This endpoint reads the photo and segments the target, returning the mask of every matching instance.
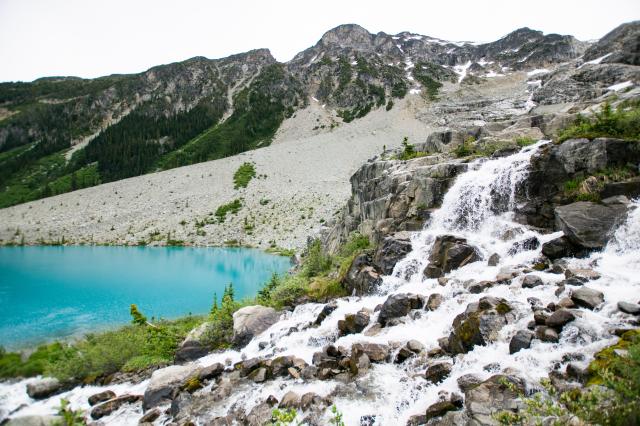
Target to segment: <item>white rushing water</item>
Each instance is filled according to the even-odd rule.
[[[416,338],[429,350],[438,347],[438,339],[449,334],[453,320],[469,304],[487,295],[505,298],[514,309],[517,320],[501,329],[498,340],[485,346],[476,346],[470,353],[454,356],[452,374],[437,386],[424,380],[425,362],[415,358],[400,364],[373,364],[368,372],[345,384],[334,380],[320,381],[278,379],[252,386],[250,391],[233,394],[220,406],[212,409],[211,417],[226,415],[230,406],[237,405],[250,409],[271,395],[281,398],[288,391],[317,393],[322,396],[329,395],[342,414],[347,425],[359,425],[361,416],[374,415],[378,424],[389,425],[404,424],[411,415],[423,413],[427,407],[438,400],[438,391],[459,392],[456,379],[465,374],[473,373],[484,379],[507,368],[534,384],[547,375],[554,365],[564,366],[563,355],[570,353],[585,354],[585,364],[593,353],[615,340],[608,330],[623,324],[623,315],[616,310],[617,301],[624,300],[636,302],[640,297],[640,207],[640,201],[633,202],[628,217],[605,250],[586,259],[571,260],[572,266],[594,268],[602,276],[588,285],[605,293],[605,305],[597,311],[582,310],[582,316],[564,327],[559,343],[533,342],[531,348],[509,355],[508,343],[516,331],[524,329],[533,316],[528,298],[535,297],[544,305],[567,296],[571,286],[560,296],[555,296],[556,284],[565,276],[544,272],[531,272],[541,277],[545,284],[531,289],[521,288],[521,275],[509,283],[492,287],[482,294],[467,293],[464,283],[470,281],[493,280],[502,269],[521,268],[540,256],[540,249],[514,252],[510,250],[515,242],[535,236],[542,244],[562,234],[543,234],[512,221],[518,185],[526,178],[531,157],[545,140],[508,157],[478,160],[470,164],[467,172],[460,175],[445,196],[441,207],[422,230],[412,237],[413,251],[397,265],[392,275],[385,278],[378,294],[364,297],[349,297],[338,300],[338,308],[317,328],[305,327],[316,318],[324,305],[310,304],[298,306],[241,351],[228,351],[207,356],[196,362],[204,366],[229,360],[236,363],[244,358],[294,355],[311,364],[313,354],[328,344],[346,348],[357,342],[387,343],[397,348],[406,341]],[[338,337],[337,321],[365,307],[372,311],[391,294],[408,292],[426,296],[439,292],[445,300],[436,311],[420,311],[420,316],[405,319],[403,324],[384,328],[376,335],[357,334]],[[449,283],[441,287],[436,280],[425,278],[422,272],[427,265],[428,254],[435,238],[443,234],[452,234],[466,239],[481,252],[483,259],[447,274]],[[31,403],[16,414],[51,413],[60,397],[37,403],[29,400],[24,391],[24,382],[0,385],[0,406],[7,408]],[[101,420],[114,424],[135,423],[140,415],[140,407],[133,407]],[[99,388],[83,388],[66,393],[75,408],[89,409],[85,398]],[[143,383],[127,389],[117,389],[117,393],[141,393],[147,383]],[[489,267],[486,260],[493,252],[501,256],[498,266]],[[373,313],[368,329],[377,322],[377,313]],[[259,342],[268,342],[261,350]]]

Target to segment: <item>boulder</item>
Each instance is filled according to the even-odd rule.
[[[241,347],[245,346],[255,337],[277,322],[280,315],[272,308],[259,305],[254,305],[241,308],[233,314],[233,344],[237,347]]]
[[[529,251],[537,249],[540,245],[540,241],[535,237],[530,237],[525,239],[514,242],[508,251],[508,255],[513,255],[519,252],[525,251]]]
[[[443,297],[441,294],[435,293],[430,295],[425,306],[427,310],[433,311],[437,310],[442,303],[443,301]]]
[[[487,263],[489,267],[490,266],[496,266],[498,265],[500,261],[500,257],[497,253],[493,253],[489,258]]]
[[[594,309],[604,302],[604,294],[601,292],[584,286],[573,291],[571,295],[571,299],[576,305],[590,309]]]
[[[116,411],[126,404],[133,404],[139,402],[144,398],[140,395],[124,395],[119,397],[118,397],[102,403],[93,407],[91,411],[91,417],[96,420],[109,415]]]
[[[452,364],[447,362],[442,362],[431,365],[426,369],[425,376],[426,380],[432,383],[436,384],[441,382],[450,375],[452,368]]]
[[[374,265],[371,256],[367,253],[362,253],[354,258],[341,284],[348,294],[353,295],[367,295],[375,291],[382,282],[382,277],[380,271]]]
[[[449,401],[441,401],[435,403],[431,405],[427,408],[425,417],[426,421],[440,417],[444,416],[447,413],[451,411],[455,411],[460,409],[460,407],[456,406],[453,402]]]
[[[514,321],[515,317],[512,312],[512,309],[505,300],[486,296],[480,299],[479,303],[472,303],[468,305],[466,311],[455,318],[453,322],[453,330],[449,336],[446,346],[448,351],[454,354],[466,353],[472,350],[475,345],[484,345],[498,338],[498,334],[503,326]]]
[[[292,408],[296,409],[300,407],[301,397],[296,393],[292,391],[288,391],[282,398],[279,403],[278,407],[288,409]]]
[[[566,236],[562,236],[554,239],[547,242],[542,245],[542,254],[552,260],[559,259],[559,258],[576,256],[580,252],[580,248],[575,245]]]
[[[52,378],[42,378],[27,384],[27,393],[30,398],[37,399],[42,399],[47,398],[57,393],[62,390],[62,385],[58,379]]]
[[[616,225],[626,217],[627,209],[625,205],[613,205],[607,206],[591,202],[581,202],[555,207],[556,228],[563,231],[567,238],[574,244],[581,248],[589,250],[598,250],[604,248],[610,237],[612,231]]]
[[[436,238],[428,259],[429,263],[424,271],[424,275],[430,278],[438,278],[451,271],[481,259],[479,252],[475,247],[468,245],[465,239],[456,237],[451,235],[444,235]]]
[[[478,376],[474,374],[469,373],[461,376],[457,379],[457,383],[461,391],[465,393],[470,389],[482,383],[482,379]]]
[[[533,288],[544,284],[544,283],[541,278],[535,275],[525,275],[522,282],[522,287],[525,288]]]
[[[116,398],[116,394],[112,391],[111,390],[108,390],[101,392],[92,395],[88,398],[89,406],[93,406],[99,403],[103,402]]]
[[[175,395],[187,380],[198,373],[198,367],[194,365],[175,365],[167,367],[154,371],[144,394],[143,403],[143,410],[145,411],[157,406],[169,403],[173,399]]]
[[[465,393],[465,404],[467,413],[470,418],[472,424],[489,425],[498,424],[492,415],[501,411],[508,411],[517,412],[521,407],[522,402],[519,402],[519,393],[524,393],[525,389],[524,382],[519,378],[512,376],[499,374],[491,377],[487,380],[469,389]]]
[[[3,419],[3,426],[57,426],[63,423],[64,419],[60,416],[48,415],[43,416],[35,415],[29,415],[25,416],[13,417],[9,419]]]
[[[617,305],[618,309],[622,312],[633,315],[640,315],[640,304],[626,302],[624,301],[620,301]]]
[[[273,407],[266,402],[263,402],[253,407],[249,412],[243,424],[250,426],[264,426],[272,424],[270,423]]]
[[[338,306],[336,301],[334,300],[324,306],[320,313],[314,322],[315,325],[319,325],[332,313],[336,310]]]
[[[338,321],[338,328],[342,336],[350,334],[356,334],[362,332],[370,322],[370,316],[368,312],[364,310],[360,310],[355,314],[347,314],[344,319]]]
[[[404,258],[412,249],[410,238],[410,234],[407,232],[400,232],[390,236],[386,237],[379,246],[374,256],[373,262],[384,275],[389,275],[392,273],[396,263]]]
[[[373,343],[357,343],[352,346],[352,358],[355,352],[355,356],[357,359],[359,354],[366,354],[371,362],[384,362],[388,357],[390,352],[390,348],[388,345]]]
[[[378,318],[378,322],[384,327],[390,319],[402,317],[408,314],[412,308],[412,305],[409,294],[393,294],[388,297],[381,307]]]
[[[141,425],[149,423],[152,423],[160,417],[162,413],[159,409],[155,408],[154,409],[147,411],[140,419],[138,424]]]
[[[551,327],[557,330],[561,330],[567,324],[575,319],[575,315],[567,309],[557,309],[553,314],[547,318],[545,322],[546,326]]]
[[[198,379],[202,382],[214,379],[218,377],[222,374],[224,370],[224,366],[220,363],[215,363],[199,370],[198,375]]]
[[[557,343],[559,340],[559,336],[557,332],[553,328],[546,326],[540,326],[536,328],[536,337],[544,342]]]
[[[198,359],[208,354],[209,350],[208,346],[204,343],[202,339],[207,329],[211,323],[210,322],[206,322],[190,331],[179,347],[176,352],[175,359],[176,363],[182,363]]]
[[[509,345],[509,353],[512,354],[516,353],[523,349],[529,349],[535,333],[527,330],[520,330],[511,338]]]
[[[247,376],[247,378],[255,382],[256,383],[261,383],[265,381],[266,381],[267,377],[268,371],[265,367],[260,367],[250,372]]]

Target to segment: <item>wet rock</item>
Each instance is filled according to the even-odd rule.
[[[510,354],[516,353],[523,349],[526,349],[530,348],[532,340],[534,336],[533,332],[526,330],[520,330],[511,338],[509,345],[509,350]]]
[[[535,237],[530,237],[513,243],[508,252],[509,255],[514,255],[519,252],[533,250],[537,249],[540,245],[540,241]]]
[[[536,328],[536,336],[540,341],[546,342],[557,343],[559,340],[559,336],[557,332],[553,328],[545,326],[540,326]]]
[[[224,366],[220,363],[215,363],[211,365],[203,368],[198,372],[198,379],[202,382],[214,379],[218,377],[222,374],[224,370]]]
[[[280,316],[273,308],[256,305],[243,307],[233,314],[233,344],[237,347],[241,347],[245,346],[255,337],[277,322]]]
[[[99,403],[107,401],[115,398],[116,394],[112,391],[111,390],[108,390],[101,392],[92,395],[88,398],[89,406],[93,406]]]
[[[235,364],[233,369],[239,373],[240,377],[244,377],[248,376],[251,372],[260,367],[265,365],[264,359],[258,357],[254,358],[250,358]]]
[[[582,201],[567,205],[555,207],[556,226],[558,230],[562,230],[567,237],[571,242],[579,247],[589,250],[596,250],[604,248],[611,234],[612,229],[626,216],[627,210],[626,206],[622,205],[613,205],[607,206],[591,202],[583,202]]]
[[[478,376],[474,374],[466,374],[461,376],[457,379],[457,383],[462,392],[465,393],[470,389],[482,383],[482,379]]]
[[[547,318],[545,322],[546,326],[551,327],[557,330],[561,330],[567,324],[575,319],[575,315],[566,309],[557,309],[553,314]]]
[[[623,301],[619,301],[617,305],[618,309],[622,312],[633,315],[640,315],[640,305]]]
[[[426,380],[433,383],[439,383],[443,381],[451,372],[452,364],[447,362],[443,362],[434,364],[427,368],[425,375]]]
[[[267,380],[267,369],[263,367],[254,370],[250,373],[246,377],[256,383],[261,383]]]
[[[42,399],[47,398],[57,393],[62,390],[62,385],[58,379],[52,378],[42,378],[30,383],[26,387],[28,396],[33,399]]]
[[[470,389],[465,392],[465,405],[467,413],[473,423],[470,424],[497,424],[493,416],[496,412],[507,411],[517,412],[521,406],[519,400],[519,393],[524,393],[525,389],[523,381],[517,377],[499,374],[491,377],[487,380]],[[513,391],[510,386],[514,387]]]
[[[430,295],[426,303],[426,309],[432,311],[433,311],[437,310],[442,303],[443,301],[443,297],[441,294],[435,293]]]
[[[382,282],[381,272],[375,266],[371,257],[368,253],[364,253],[355,257],[351,264],[347,273],[341,284],[348,294],[353,295],[366,295],[371,294]]]
[[[147,412],[140,418],[139,423],[140,425],[148,423],[152,423],[160,417],[162,413],[159,409],[155,408]]]
[[[574,363],[568,363],[566,369],[566,373],[568,377],[576,380],[580,382],[584,382],[588,379],[589,375],[587,369],[582,368]]]
[[[571,295],[571,300],[579,306],[584,307],[590,309],[594,309],[604,302],[604,295],[602,292],[586,287],[582,287],[578,289],[573,291]]]
[[[578,280],[585,283],[591,280],[595,280],[600,278],[601,276],[599,273],[591,269],[583,268],[568,268],[564,271],[565,277],[569,280]]]
[[[424,345],[420,342],[412,339],[407,342],[405,346],[408,350],[417,354],[421,352],[425,349]]]
[[[411,250],[410,234],[407,232],[400,232],[385,238],[380,245],[374,256],[374,263],[380,270],[382,274],[387,275],[391,274],[397,262],[403,259]]]
[[[468,245],[467,240],[449,235],[446,235],[437,237],[429,256],[429,263],[424,272],[424,275],[430,278],[438,278],[449,272],[481,259],[479,252],[475,247]]]
[[[198,359],[208,354],[209,348],[203,340],[206,331],[211,323],[209,322],[205,322],[189,332],[176,352],[175,359],[175,363],[182,363]]]
[[[447,412],[459,410],[460,408],[453,403],[449,401],[442,401],[433,404],[427,408],[425,417],[427,421],[445,415]]]
[[[545,285],[541,278],[535,275],[526,275],[523,279],[522,283],[522,287],[525,288],[533,288],[541,285]]]
[[[384,327],[390,319],[400,317],[407,315],[412,308],[409,294],[394,294],[389,296],[383,304],[378,317],[378,322]]]
[[[363,352],[357,350],[352,352],[349,361],[349,365],[350,371],[352,375],[356,375],[369,369],[370,365],[370,360],[367,354]]]
[[[473,349],[474,345],[484,345],[497,339],[499,331],[505,325],[515,320],[512,309],[505,300],[486,296],[480,299],[477,304],[472,303],[468,305],[466,311],[455,318],[453,322],[453,330],[449,336],[447,347],[452,354],[466,353]]]
[[[549,316],[550,315],[546,312],[542,310],[538,310],[534,311],[534,320],[536,325],[546,325],[546,321]]]
[[[249,426],[260,426],[267,425],[271,424],[272,407],[268,402],[263,402],[253,407],[247,416],[244,423]]]
[[[406,426],[419,426],[424,425],[427,423],[427,419],[426,415],[422,414],[415,414],[417,415],[412,415],[408,420],[406,424]]]
[[[299,408],[301,401],[301,397],[296,393],[292,391],[288,391],[282,398],[279,404],[279,408],[283,408],[287,409],[292,408]]]
[[[497,283],[492,281],[488,281],[484,280],[486,281],[475,282],[471,282],[468,286],[466,286],[467,291],[472,294],[479,294],[484,292],[488,289],[492,287]]]
[[[197,373],[199,367],[192,365],[175,365],[160,369],[155,371],[152,375],[149,384],[145,390],[143,402],[143,410],[145,411],[151,408],[168,403],[173,399],[174,395],[190,377]]]
[[[488,266],[496,266],[499,264],[500,260],[500,257],[496,252],[489,257],[488,262],[487,261]]]
[[[305,365],[304,361],[298,359],[293,356],[281,356],[273,359],[270,363],[270,367],[271,373],[273,377],[285,377],[290,374],[289,369],[295,366],[301,368]]]
[[[398,363],[402,363],[407,359],[414,356],[424,350],[424,346],[419,342],[415,340],[411,340],[404,345],[398,352],[395,362]]]
[[[96,420],[109,415],[116,411],[126,404],[133,404],[138,402],[142,400],[142,396],[138,395],[124,395],[107,401],[95,406],[91,411],[91,417]]]
[[[48,415],[44,416],[36,415],[29,415],[25,416],[13,417],[9,419],[3,419],[3,426],[57,426],[64,423],[61,423],[65,420],[60,416]]]
[[[318,407],[326,404],[326,400],[319,395],[313,392],[308,392],[301,396],[300,405],[301,410],[307,410],[314,407]]]
[[[572,309],[576,307],[575,303],[569,298],[565,297],[560,300],[557,305],[560,308],[568,309]]]
[[[336,301],[334,300],[324,306],[322,310],[314,322],[315,325],[319,325],[332,313],[337,309],[338,305]]]
[[[357,343],[352,346],[352,355],[354,351],[358,354],[362,353],[366,354],[371,362],[384,362],[388,357],[390,352],[390,348],[388,345],[373,343]]]
[[[338,328],[342,336],[350,334],[356,334],[362,332],[370,322],[370,317],[368,312],[364,310],[360,310],[355,314],[347,314],[344,319],[338,321]]]

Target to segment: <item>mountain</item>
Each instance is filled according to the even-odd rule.
[[[434,102],[443,84],[473,84],[485,78],[562,63],[580,57],[588,46],[571,36],[547,35],[523,27],[495,42],[482,44],[449,41],[405,32],[394,35],[384,33],[372,34],[356,24],[340,25],[325,33],[315,45],[299,53],[289,63],[278,63],[265,48],[220,59],[193,58],[182,62],[154,67],[140,74],[108,76],[90,80],[71,77],[48,77],[25,83],[0,83],[0,208],[97,184],[228,156],[269,144],[283,121],[316,100],[334,113],[336,125],[353,121],[378,108],[392,109],[395,100],[419,93]]]

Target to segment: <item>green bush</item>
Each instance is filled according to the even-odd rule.
[[[458,158],[465,157],[474,154],[475,151],[472,145],[475,140],[474,136],[470,136],[465,139],[463,143],[457,146],[453,151],[454,155]]]
[[[210,323],[203,335],[203,341],[212,349],[222,349],[230,347],[233,335],[233,313],[243,305],[235,301],[234,289],[232,282],[225,288],[220,307],[217,303],[217,298],[215,295],[213,306],[208,319]]]
[[[577,138],[585,138],[592,139],[600,137],[610,137],[631,140],[640,140],[640,106],[637,104],[630,105],[622,103],[615,110],[607,103],[597,112],[590,118],[579,115],[572,125],[559,132],[558,138],[558,142],[562,142],[568,139]]]
[[[519,137],[515,139],[516,144],[520,147],[525,147],[536,143],[537,142],[535,139],[528,137]]]
[[[254,164],[248,162],[244,162],[238,169],[234,174],[233,178],[234,182],[234,189],[246,188],[250,181],[256,176],[256,172]]]
[[[228,213],[236,214],[242,207],[242,202],[240,199],[236,199],[229,203],[225,204],[218,207],[215,212],[215,216],[220,224],[224,222]]]

